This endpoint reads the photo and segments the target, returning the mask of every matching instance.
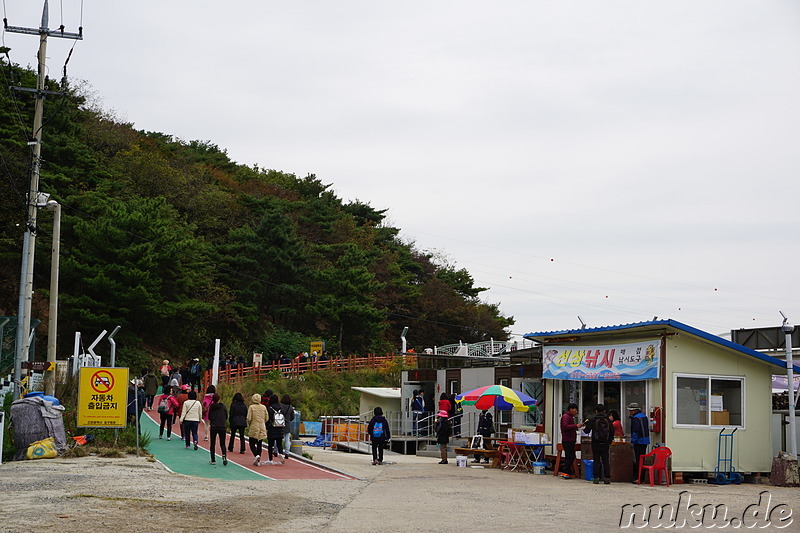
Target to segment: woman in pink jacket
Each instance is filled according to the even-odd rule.
[[[167,435],[167,440],[171,440],[171,436],[173,419],[179,407],[179,403],[175,395],[176,395],[177,389],[172,389],[172,393],[165,393],[160,396],[157,401],[157,407],[160,417],[159,439],[162,439],[165,427],[166,425]]]

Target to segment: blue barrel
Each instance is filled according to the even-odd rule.
[[[588,481],[592,481],[594,477],[593,474],[593,460],[583,460],[583,465],[585,473],[585,479]]]

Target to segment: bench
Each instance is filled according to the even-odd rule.
[[[470,456],[471,455],[482,455],[487,458],[491,458],[490,468],[495,468],[499,467],[499,454],[497,449],[485,449],[463,448],[454,448],[454,452],[458,455]]]

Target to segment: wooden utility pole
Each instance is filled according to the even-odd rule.
[[[18,399],[20,395],[21,363],[28,360],[32,337],[29,331],[31,320],[31,308],[37,216],[38,208],[46,206],[49,196],[39,191],[39,182],[41,162],[41,147],[44,100],[47,94],[62,94],[59,92],[46,90],[45,84],[46,74],[46,52],[48,36],[82,40],[82,28],[76,33],[65,32],[63,26],[53,30],[49,29],[49,13],[48,0],[44,0],[44,4],[41,24],[38,29],[5,25],[5,30],[12,33],[39,35],[40,41],[38,56],[37,89],[14,87],[15,90],[34,93],[36,99],[33,130],[33,140],[29,143],[33,148],[29,191],[27,197],[27,212],[26,229],[23,241],[17,329],[17,338],[14,371],[14,399]]]

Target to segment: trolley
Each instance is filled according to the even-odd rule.
[[[738,428],[734,428],[730,433],[724,433],[728,428],[723,428],[720,432],[718,438],[718,463],[715,469],[713,479],[710,481],[715,484],[728,484],[733,483],[737,485],[742,483],[743,479],[742,473],[736,472],[732,464],[733,458],[733,454],[734,434]]]

